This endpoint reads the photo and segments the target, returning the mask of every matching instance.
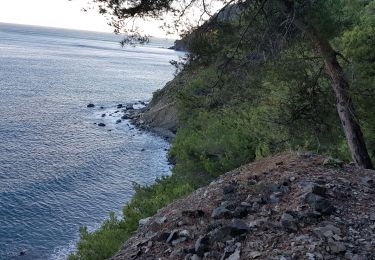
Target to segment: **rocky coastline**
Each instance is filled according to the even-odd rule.
[[[170,129],[159,126],[154,126],[148,121],[144,117],[145,112],[149,110],[150,101],[138,101],[134,102],[122,104],[118,104],[113,107],[114,111],[106,113],[101,114],[101,117],[104,118],[109,116],[113,116],[115,114],[121,118],[116,120],[116,124],[120,124],[124,121],[128,121],[136,128],[140,130],[150,132],[155,134],[161,137],[170,143],[175,137],[175,132],[171,131]],[[94,108],[97,106],[93,103],[89,103],[86,108]],[[100,122],[102,123],[95,123],[100,127],[106,127],[106,123]],[[100,109],[104,109],[104,107],[100,105]]]

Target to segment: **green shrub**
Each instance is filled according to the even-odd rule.
[[[123,212],[124,217],[120,220],[111,212],[109,219],[103,223],[99,229],[89,234],[86,228],[80,228],[80,239],[77,245],[77,252],[69,256],[69,260],[77,260],[81,259],[90,260],[97,260],[106,259],[114,255],[130,235],[137,229],[139,220],[151,216],[157,212],[157,210],[165,206],[174,200],[188,194],[198,187],[191,184],[197,185],[196,180],[189,179],[185,177],[181,177],[176,175],[164,177],[156,181],[156,183],[148,187],[142,187],[138,185],[134,186],[135,190],[135,194],[131,201],[124,207]]]

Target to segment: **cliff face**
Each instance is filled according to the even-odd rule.
[[[200,189],[184,199],[179,200],[160,210],[155,216],[140,221],[140,226],[136,234],[128,240],[121,250],[111,259],[243,259],[372,259],[375,254],[375,203],[373,199],[375,192],[375,172],[361,169],[313,154],[286,154],[270,158],[266,158],[227,173],[206,187]]]
[[[160,135],[168,139],[173,139],[178,128],[178,111],[177,96],[179,92],[184,86],[186,82],[191,75],[188,73],[181,73],[168,83],[166,85],[164,88],[155,92],[151,101],[146,108],[136,113],[133,117],[133,123],[138,127],[155,132]]]
[[[188,51],[188,40],[186,37],[180,40],[176,40],[174,43],[173,49],[177,51]]]

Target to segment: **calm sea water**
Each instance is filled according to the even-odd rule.
[[[177,58],[176,52],[166,49],[171,42],[155,41],[147,46],[121,49],[116,36],[109,34],[63,30],[5,24],[0,24],[0,259],[65,259],[69,251],[73,250],[78,237],[79,226],[87,226],[91,230],[97,228],[111,210],[120,214],[123,205],[133,194],[132,183],[151,184],[156,178],[170,173],[165,150],[169,145],[163,140],[150,134],[137,131],[126,122],[115,124],[117,114],[103,118],[100,114],[114,112],[116,104],[150,99],[153,91],[162,87],[171,78],[174,70],[169,61]],[[85,106],[91,102],[97,104],[96,108],[90,110]],[[108,124],[103,129],[94,124],[101,122]],[[21,251],[26,251],[26,256],[19,256]]]

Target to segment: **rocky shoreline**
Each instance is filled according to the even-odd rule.
[[[175,133],[174,133],[168,129],[160,127],[156,127],[152,126],[145,120],[143,118],[144,113],[148,110],[148,107],[150,103],[149,101],[139,101],[130,103],[123,104],[119,104],[113,107],[116,109],[112,112],[102,114],[101,117],[104,118],[108,116],[113,116],[113,114],[121,115],[120,119],[116,120],[116,124],[119,124],[127,120],[136,128],[143,131],[147,131],[155,134],[170,142],[175,138]],[[91,103],[87,105],[87,108],[96,108],[96,104]],[[98,126],[102,127],[106,127],[106,124],[102,123],[97,123]],[[104,107],[100,105],[100,109],[104,109]]]

